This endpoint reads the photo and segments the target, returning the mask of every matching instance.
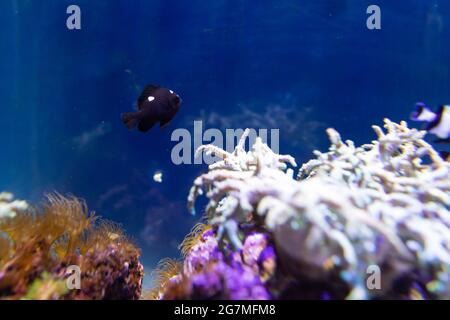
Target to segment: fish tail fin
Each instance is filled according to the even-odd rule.
[[[138,123],[138,120],[135,113],[131,112],[127,113],[124,113],[121,115],[122,121],[126,126],[130,130],[136,127]]]

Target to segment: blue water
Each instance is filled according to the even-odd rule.
[[[423,101],[432,106],[450,102],[450,3],[444,0],[378,1],[382,16],[382,29],[370,31],[366,27],[366,9],[373,1],[290,0],[262,1],[82,0],[65,1],[3,0],[0,4],[0,142],[0,190],[12,191],[19,198],[40,202],[44,193],[55,191],[84,198],[99,215],[120,222],[143,249],[142,258],[148,272],[163,257],[178,257],[177,246],[199,217],[190,217],[186,209],[186,197],[193,179],[206,169],[206,165],[173,165],[170,152],[177,142],[170,141],[173,130],[183,128],[193,131],[193,120],[203,120],[205,128],[241,128],[247,126],[280,129],[280,152],[293,154],[300,163],[310,158],[314,149],[324,150],[329,145],[324,130],[333,126],[347,139],[352,139],[358,144],[370,141],[374,136],[370,125],[381,124],[384,116],[396,121],[407,118],[415,101]],[[121,123],[119,114],[135,109],[135,99],[147,83],[158,83],[175,91],[183,97],[182,109],[169,127],[162,131],[157,128],[146,134],[127,131]],[[66,29],[66,9],[72,3],[81,7],[82,30]],[[155,183],[151,177],[156,170],[163,170],[163,184]]]

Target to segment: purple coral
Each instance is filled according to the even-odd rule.
[[[245,239],[244,244],[242,250],[242,256],[243,260],[248,266],[257,268],[258,262],[260,258],[261,253],[267,248],[268,244],[268,236],[262,233],[252,233]]]
[[[268,237],[261,233],[252,233],[245,240],[241,251],[224,253],[220,250],[213,230],[208,230],[201,235],[198,241],[190,250],[186,256],[182,274],[177,277],[177,281],[172,281],[168,284],[167,289],[163,296],[164,299],[220,299],[243,300],[263,300],[270,299],[271,295],[263,283],[266,278],[266,270],[262,267],[266,261],[276,261],[273,249],[269,244]]]
[[[196,245],[194,245],[187,255],[184,262],[184,269],[186,273],[191,273],[202,270],[209,262],[222,260],[223,256],[219,249],[217,240],[216,240],[214,232],[212,230],[208,230],[203,233]]]
[[[238,266],[231,266],[221,261],[210,265],[203,273],[196,274],[191,277],[192,294],[194,298],[213,298],[237,300],[263,300],[270,299],[270,295],[262,283],[258,275],[250,268],[244,265]]]
[[[261,233],[255,233],[250,234],[246,237],[241,251],[233,252],[231,255],[231,264],[237,263],[237,265],[244,264],[255,272],[259,274],[261,280],[265,282],[274,274],[276,266],[276,256],[274,248],[270,243],[268,235]]]

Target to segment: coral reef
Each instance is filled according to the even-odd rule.
[[[139,251],[133,243],[127,239],[120,228],[112,222],[98,219],[94,214],[89,212],[84,202],[76,198],[66,198],[59,195],[48,195],[48,201],[40,208],[29,208],[22,202],[12,201],[12,196],[1,197],[7,201],[2,202],[2,212],[15,213],[4,215],[0,222],[0,299],[136,299],[140,297],[143,274],[143,268],[139,261]],[[67,269],[71,266],[77,266],[80,271],[80,285],[79,289],[69,287],[66,283],[70,274]]]
[[[173,268],[174,263],[163,259],[163,265],[158,270],[164,270],[164,277],[159,279],[159,285],[156,289],[157,294],[153,294],[153,298],[168,299],[192,299],[250,300],[270,299],[270,294],[264,286],[262,274],[264,269],[262,261],[258,265],[257,256],[268,245],[263,234],[251,234],[244,243],[242,256],[238,251],[226,257],[219,248],[215,232],[211,229],[204,225],[197,225],[181,246],[186,255],[183,264],[178,264],[177,269]],[[188,249],[184,246],[188,243],[192,243],[194,239],[198,241]],[[176,271],[170,273],[166,270]]]
[[[205,194],[208,200],[202,222],[195,226],[180,246],[181,260],[163,259],[153,273],[155,285],[152,291],[141,296],[143,268],[139,261],[140,252],[116,224],[97,218],[80,199],[51,195],[42,207],[35,208],[7,193],[0,193],[0,299],[264,299],[450,299],[450,162],[446,161],[423,139],[427,132],[409,128],[404,121],[398,124],[386,119],[383,129],[375,125],[376,140],[358,147],[350,140],[344,141],[335,129],[326,130],[331,144],[327,152],[314,151],[315,158],[303,164],[294,176],[295,159],[289,155],[275,154],[259,137],[248,151],[244,150],[249,131],[245,131],[234,151],[230,153],[212,145],[201,146],[197,151],[215,155],[221,159],[195,180],[188,196],[189,211],[195,215],[195,203],[199,196]],[[80,269],[80,289],[68,288],[69,268],[75,266]]]
[[[212,145],[204,145],[197,152],[213,153],[222,159],[209,167],[209,171],[196,179],[188,197],[189,209],[195,214],[194,205],[197,197],[205,192],[209,201],[205,215],[209,227],[187,237],[183,266],[178,273],[160,283],[158,297],[165,299],[256,299],[310,298],[315,299],[450,299],[450,165],[423,139],[426,132],[408,128],[405,122],[397,124],[385,119],[385,131],[374,125],[377,138],[372,143],[357,147],[349,140],[344,142],[334,129],[327,130],[331,145],[327,153],[315,152],[316,158],[302,165],[296,178],[288,165],[296,166],[292,156],[276,154],[258,138],[248,153],[244,148],[247,129],[233,153],[229,153]],[[370,286],[372,270],[379,271],[380,283]]]

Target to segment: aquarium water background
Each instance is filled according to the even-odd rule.
[[[161,258],[179,256],[178,245],[202,215],[191,217],[186,208],[186,196],[195,177],[207,169],[207,165],[173,164],[170,153],[177,142],[170,139],[176,128],[185,128],[193,132],[193,120],[202,120],[204,128],[280,128],[280,152],[292,154],[300,163],[311,158],[313,149],[323,150],[329,146],[324,129],[334,127],[345,137],[361,144],[375,137],[369,125],[380,124],[385,116],[395,121],[407,119],[415,102],[423,101],[432,106],[450,102],[450,2],[425,0],[395,1],[298,0],[256,1],[89,0],[67,1],[5,0],[0,3],[0,138],[0,190],[11,191],[18,197],[33,202],[42,201],[44,193],[56,192],[82,197],[98,215],[119,222],[142,249],[142,259],[148,275]],[[155,128],[146,134],[127,130],[120,121],[120,113],[134,110],[136,97],[147,83],[156,83],[176,91],[183,99],[181,110],[167,129]],[[82,30],[68,30],[66,9],[71,3],[81,7]],[[382,30],[368,30],[366,9],[372,3],[381,7]],[[163,183],[156,183],[152,177],[157,170],[163,171]]]

